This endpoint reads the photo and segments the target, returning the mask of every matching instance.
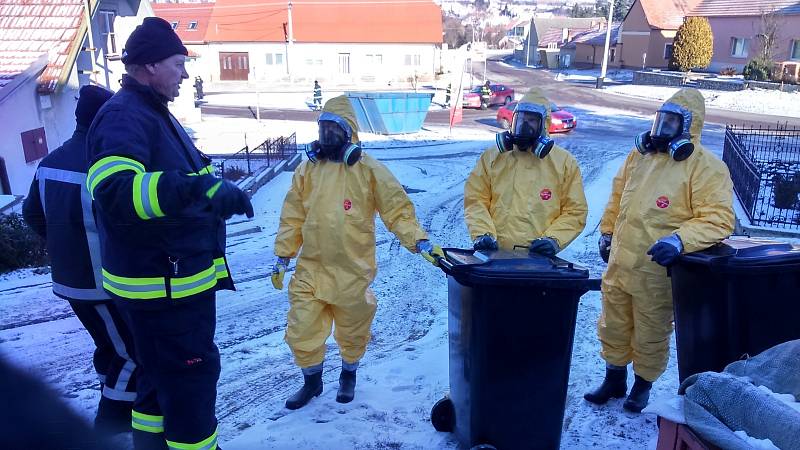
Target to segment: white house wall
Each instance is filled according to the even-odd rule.
[[[0,121],[3,125],[0,129],[0,156],[4,159],[8,175],[11,193],[15,195],[26,195],[38,164],[38,160],[26,164],[20,133],[45,126],[39,116],[37,85],[36,78],[31,78],[16,89],[14,93],[0,105]],[[48,147],[52,148],[49,134],[46,129]]]
[[[424,80],[430,80],[440,65],[439,57],[434,44],[357,44],[335,43],[296,43],[287,51],[287,45],[283,43],[212,43],[202,46],[191,46],[191,50],[197,52],[200,57],[197,65],[205,81],[219,81],[220,71],[219,54],[230,52],[248,52],[250,67],[250,81],[281,81],[289,79],[289,69],[295,81],[307,81],[311,80],[345,82],[371,82],[406,81],[415,75]],[[350,74],[340,73],[339,54],[350,54]],[[283,65],[275,64],[275,54],[283,54]],[[267,54],[273,54],[273,65],[267,65]],[[406,65],[407,55],[411,55],[411,65]]]

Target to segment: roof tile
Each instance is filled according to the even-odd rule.
[[[82,20],[84,4],[82,0],[0,0],[0,75],[0,88],[11,81],[14,77],[28,68],[44,53],[50,53],[50,60],[46,69],[39,78],[39,92],[53,92],[66,64]]]

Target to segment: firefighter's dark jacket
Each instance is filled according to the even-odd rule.
[[[53,293],[69,300],[109,300],[109,295],[102,289],[100,246],[90,197],[86,187],[86,174],[88,167],[86,156],[87,127],[79,125],[71,137],[63,145],[46,156],[40,163],[23,206],[24,219],[36,233],[45,238],[52,271]]]
[[[207,176],[213,172],[210,159],[197,149],[181,126],[168,110],[166,97],[124,75],[122,88],[101,108],[88,133],[88,159],[90,166],[87,178],[87,187],[95,203],[102,253],[102,271],[103,287],[115,297],[129,300],[128,304],[144,308],[160,308],[172,303],[191,300],[194,295],[207,291],[233,288],[224,254],[225,244],[225,223],[202,197],[193,192],[197,176]]]

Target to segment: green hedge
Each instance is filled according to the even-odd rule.
[[[49,264],[44,241],[27,226],[20,214],[14,213],[10,214],[0,214],[0,274],[25,267],[37,267]]]

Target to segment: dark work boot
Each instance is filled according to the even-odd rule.
[[[305,373],[304,369],[304,385],[293,395],[286,401],[285,406],[287,409],[294,410],[298,409],[304,406],[314,397],[321,395],[323,389],[322,380],[322,371],[320,366],[320,370],[310,374]]]
[[[354,392],[356,381],[356,370],[348,370],[342,369],[339,380],[339,387],[336,398],[336,401],[340,403],[350,403],[354,398]]]
[[[606,368],[606,374],[603,383],[595,390],[584,395],[584,399],[595,404],[602,405],[612,398],[621,398],[625,396],[627,389],[627,366],[615,366],[608,364]]]
[[[636,374],[634,384],[628,396],[623,405],[623,408],[632,412],[639,413],[647,406],[652,386],[652,382],[647,381]]]
[[[133,402],[120,401],[112,400],[106,397],[101,397],[98,407],[98,411],[94,421],[95,430],[100,434],[105,436],[132,431],[131,424],[131,413]]]

